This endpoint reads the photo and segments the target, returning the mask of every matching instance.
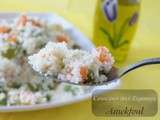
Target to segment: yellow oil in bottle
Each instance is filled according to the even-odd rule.
[[[138,24],[137,23],[139,16],[140,4],[140,0],[98,0],[97,3],[97,5],[94,24],[95,24],[94,29],[94,31],[93,42],[98,46],[102,45],[108,47],[114,56],[117,63],[119,63],[123,62],[126,58],[134,35]]]

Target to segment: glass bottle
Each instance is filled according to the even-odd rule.
[[[97,3],[95,18],[94,24],[95,24],[94,28],[94,32],[93,41],[97,46],[104,45],[109,48],[113,55],[114,55],[116,62],[120,63],[124,61],[126,58],[131,44],[135,33],[137,28],[140,8],[140,0],[98,0]]]

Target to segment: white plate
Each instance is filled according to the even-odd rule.
[[[97,87],[91,87],[89,90],[89,91],[82,95],[69,100],[63,101],[57,102],[59,101],[55,101],[44,104],[31,105],[23,106],[0,106],[0,112],[8,112],[25,111],[29,111],[42,109],[58,107],[65,105],[70,104],[77,102],[79,102],[86,99],[91,97],[93,90],[98,89],[105,89],[107,91],[109,89],[113,89],[113,88],[118,86],[119,84],[119,80],[116,81],[111,83],[110,84]],[[27,15],[39,17],[44,19],[50,22],[51,23],[56,23],[60,24],[66,29],[67,29],[70,34],[74,39],[75,37],[76,42],[80,45],[80,47],[88,51],[92,50],[94,47],[94,46],[90,40],[85,36],[74,26],[63,18],[55,14],[37,13],[30,13]],[[0,20],[2,19],[6,20],[10,20],[18,16],[20,14],[18,13],[0,13]]]

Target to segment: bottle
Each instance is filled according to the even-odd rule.
[[[140,8],[140,0],[97,0],[97,5],[96,9],[95,18],[94,25],[95,23],[94,30],[93,42],[98,46],[104,45],[109,48],[111,52],[114,56],[117,63],[121,63],[124,62],[128,54],[129,49],[133,39],[135,33],[137,28]]]

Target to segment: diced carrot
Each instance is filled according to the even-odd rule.
[[[0,33],[9,33],[11,30],[11,28],[3,26],[0,26]]]
[[[89,72],[87,67],[86,66],[82,66],[80,69],[80,74],[83,80],[87,80]]]
[[[57,42],[63,42],[68,43],[68,39],[69,39],[67,35],[63,34],[64,35],[58,35],[56,36]]]
[[[106,54],[102,54],[102,52],[99,57],[99,60],[103,63],[107,61],[108,60],[108,56]]]
[[[17,22],[18,27],[20,25],[25,26],[28,20],[28,19],[26,15],[22,15],[19,19],[18,24]]]
[[[109,60],[109,58],[108,49],[104,47],[98,47],[97,50],[99,52],[99,56],[98,57],[99,61],[101,61],[103,63]]]
[[[33,26],[40,27],[42,27],[42,24],[40,22],[33,20],[31,20]]]

